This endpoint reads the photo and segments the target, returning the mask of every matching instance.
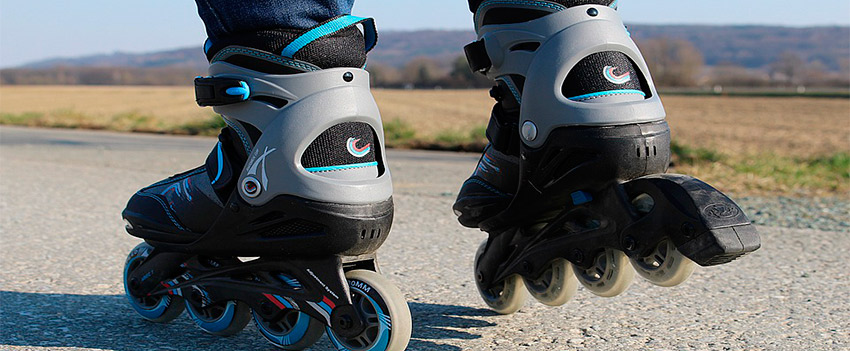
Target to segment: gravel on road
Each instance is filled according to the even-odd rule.
[[[471,264],[476,246],[487,235],[458,225],[450,209],[456,191],[478,160],[476,155],[393,150],[389,154],[394,178],[396,213],[392,234],[379,252],[384,274],[400,287],[408,300],[415,322],[409,350],[839,350],[850,348],[850,287],[850,238],[845,232],[798,228],[806,226],[846,231],[846,200],[743,199],[756,218],[762,238],[762,249],[729,264],[697,270],[689,281],[676,288],[660,288],[638,279],[623,295],[613,298],[598,298],[581,287],[575,299],[556,309],[529,300],[519,313],[503,317],[484,308],[472,279]],[[186,138],[90,132],[50,131],[1,127],[0,132],[0,320],[0,350],[274,350],[252,325],[236,336],[224,338],[204,334],[185,315],[166,325],[144,322],[126,303],[121,282],[122,265],[127,252],[140,241],[124,233],[120,213],[128,197],[140,187],[201,163],[215,141],[207,138]],[[325,337],[311,350],[332,350],[331,344]]]

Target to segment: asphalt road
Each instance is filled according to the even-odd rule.
[[[530,301],[521,312],[511,316],[499,316],[485,309],[477,294],[471,274],[471,257],[485,234],[458,226],[450,209],[458,187],[475,165],[476,155],[412,151],[390,151],[389,156],[395,183],[396,219],[391,236],[379,252],[385,274],[398,285],[408,298],[414,321],[410,350],[834,350],[850,348],[850,236],[844,233],[760,227],[764,248],[731,264],[697,270],[689,281],[677,288],[659,288],[638,280],[625,294],[614,298],[598,298],[581,288],[573,301],[556,309]],[[140,187],[201,163],[214,142],[211,138],[176,137],[1,127],[0,136],[0,350],[272,350],[253,325],[234,337],[224,338],[203,334],[185,315],[166,326],[145,322],[130,309],[122,294],[121,269],[126,254],[139,240],[124,233],[120,213],[128,197]],[[332,349],[325,338],[313,348],[320,351]]]

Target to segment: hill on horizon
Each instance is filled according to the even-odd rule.
[[[703,54],[707,66],[730,63],[752,69],[765,69],[784,52],[793,52],[806,62],[819,62],[832,71],[838,71],[850,61],[850,27],[816,27],[800,28],[768,26],[654,25],[629,24],[629,29],[638,44],[643,40],[659,38],[683,39],[692,43]],[[463,54],[462,47],[475,39],[475,34],[470,30],[418,30],[414,31],[386,31],[379,34],[379,45],[369,55],[369,63],[400,67],[415,57],[427,57],[445,65]],[[58,67],[84,67],[185,68],[204,71],[208,65],[200,47],[190,47],[147,53],[123,53],[103,54],[72,58],[56,58],[39,61],[16,67],[22,69],[48,69]]]

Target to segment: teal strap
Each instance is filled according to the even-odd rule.
[[[374,47],[377,41],[377,33],[374,19],[370,18],[366,18],[349,15],[341,15],[309,30],[305,33],[294,40],[282,50],[281,56],[292,58],[297,52],[310,43],[318,39],[332,34],[355,25],[362,24],[364,28],[365,47],[365,51],[368,52]]]

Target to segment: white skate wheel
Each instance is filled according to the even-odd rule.
[[[578,283],[569,262],[562,258],[558,258],[550,263],[549,267],[537,279],[533,280],[525,278],[523,280],[526,288],[532,297],[545,305],[552,306],[559,306],[564,304],[570,300],[576,292]]]
[[[361,334],[350,338],[339,336],[330,327],[326,327],[328,337],[337,349],[342,350],[387,351],[401,351],[406,349],[412,333],[412,320],[406,300],[400,290],[385,277],[375,272],[366,270],[354,270],[344,273],[348,281],[352,297],[352,304],[363,318],[366,324],[365,328]]]
[[[681,253],[670,240],[665,239],[658,243],[652,252],[646,256],[631,259],[632,264],[636,272],[641,276],[653,284],[664,287],[671,287],[682,283],[689,278],[696,267],[696,264]]]
[[[527,293],[523,286],[523,279],[518,275],[513,275],[508,277],[500,284],[496,287],[487,289],[482,288],[477,277],[474,277],[479,294],[487,305],[496,312],[505,315],[517,312],[524,304],[527,298]],[[475,272],[477,272],[477,264],[486,247],[487,240],[484,240],[479,247],[475,256]]]
[[[596,295],[603,297],[612,297],[618,295],[627,290],[634,278],[634,272],[629,263],[629,259],[623,251],[607,248],[595,257],[593,266],[587,269],[573,265],[573,269],[576,277],[582,285]]]

